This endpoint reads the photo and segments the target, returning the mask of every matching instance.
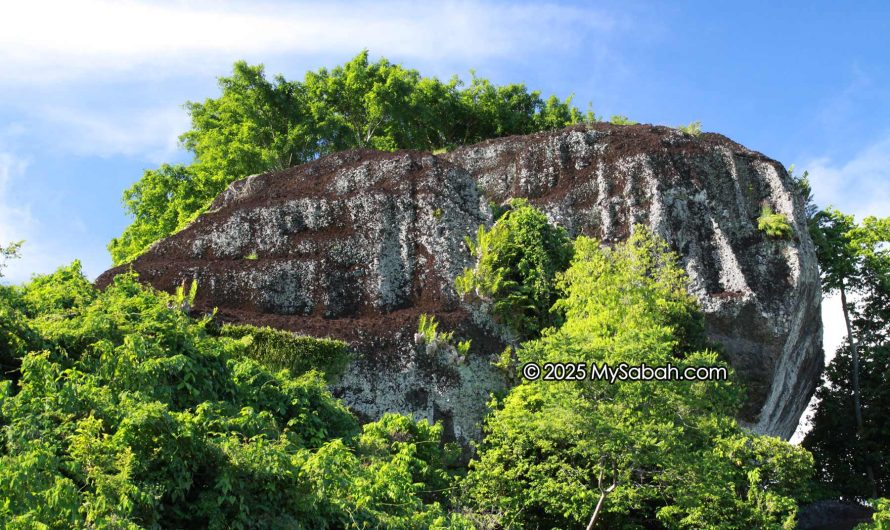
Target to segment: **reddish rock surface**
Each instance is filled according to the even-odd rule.
[[[814,390],[822,364],[819,279],[812,243],[805,229],[803,205],[782,165],[714,133],[694,137],[666,127],[595,125],[493,140],[438,156],[427,153],[355,151],[336,154],[286,171],[253,176],[235,183],[216,199],[211,209],[184,230],[160,242],[130,264],[107,271],[96,282],[102,287],[116,274],[133,267],[144,281],[171,292],[185,280],[198,280],[197,311],[218,309],[222,318],[348,340],[355,345],[356,357],[334,389],[358,414],[371,419],[391,409],[445,422],[451,435],[461,440],[476,437],[489,391],[503,387],[503,379],[489,364],[504,342],[487,317],[462,304],[453,291],[453,278],[471,262],[463,238],[493,219],[487,202],[525,196],[574,235],[587,234],[610,244],[628,237],[634,223],[645,223],[670,242],[690,276],[690,290],[703,304],[709,336],[721,343],[750,394],[743,419],[762,432],[789,437]],[[412,338],[420,313],[434,314],[460,337],[474,339],[469,361],[461,365],[414,345]],[[763,204],[788,217],[795,231],[790,239],[771,239],[756,228]]]

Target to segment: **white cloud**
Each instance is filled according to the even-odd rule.
[[[238,2],[166,2],[91,0],[72,2],[65,0],[33,0],[26,2],[7,2],[0,10],[0,64],[7,82],[31,84],[125,71],[145,75],[147,64],[166,69],[199,69],[216,60],[231,61],[232,56],[286,54],[353,53],[366,46],[378,53],[435,60],[448,59],[518,58],[524,52],[573,47],[585,30],[593,29],[601,36],[614,26],[614,20],[592,8],[560,6],[547,3],[514,4],[482,1],[455,1],[443,3],[383,2],[274,3]]]
[[[37,223],[31,212],[31,205],[19,203],[10,197],[9,189],[13,179],[22,177],[25,173],[28,164],[26,160],[17,157],[10,153],[0,151],[0,247],[12,242],[30,239],[36,231]],[[2,271],[4,282],[18,283],[28,278],[30,274],[24,272],[27,268],[22,266],[21,260],[10,260],[7,264],[7,268]]]
[[[844,212],[855,214],[858,220],[868,215],[885,216],[890,215],[890,161],[890,135],[884,139],[867,146],[847,161],[838,163],[826,157],[817,158],[802,166],[809,171],[816,203],[822,206],[832,205]]]
[[[154,163],[167,162],[178,147],[178,136],[189,128],[189,119],[185,110],[177,106],[122,112],[109,112],[105,110],[88,111],[63,107],[47,107],[40,110],[39,119],[47,132],[44,139],[59,148],[77,155],[94,155],[105,157],[116,155],[140,155]]]

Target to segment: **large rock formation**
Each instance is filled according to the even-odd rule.
[[[477,436],[488,393],[506,384],[489,362],[504,346],[491,321],[462,304],[452,288],[454,277],[471,262],[463,238],[492,220],[489,201],[502,202],[512,197],[526,197],[572,233],[597,237],[608,244],[627,238],[635,222],[649,225],[677,250],[690,277],[690,289],[704,308],[708,335],[721,344],[749,393],[742,419],[761,432],[790,437],[817,383],[822,364],[819,280],[814,251],[805,226],[803,206],[785,169],[778,163],[713,133],[694,137],[666,127],[597,125],[493,140],[438,156],[427,153],[356,151],[341,153],[281,172],[249,177],[233,184],[189,227],[157,244],[130,265],[106,271],[97,282],[100,286],[131,265],[146,282],[170,291],[185,280],[198,279],[197,310],[218,308],[223,318],[349,340],[356,355],[333,389],[360,415],[372,419],[391,409],[445,422],[447,432],[462,441]],[[459,337],[473,339],[473,348],[465,364],[412,340],[421,313],[434,314]],[[756,227],[762,205],[787,216],[794,228],[791,239],[773,239]]]

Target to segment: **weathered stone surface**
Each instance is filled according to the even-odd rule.
[[[744,419],[759,431],[789,438],[815,387],[822,364],[819,281],[813,246],[806,232],[801,201],[782,165],[715,134],[695,138],[665,127],[597,125],[484,142],[440,156],[425,153],[356,151],[337,154],[281,172],[254,176],[237,182],[217,198],[210,211],[182,231],[162,241],[131,264],[143,279],[167,291],[194,277],[200,283],[196,309],[218,308],[224,318],[350,340],[357,356],[333,390],[360,415],[372,419],[391,409],[443,421],[452,436],[463,441],[477,436],[488,393],[506,384],[489,363],[504,345],[488,320],[460,303],[453,290],[453,278],[471,261],[463,241],[479,225],[492,223],[487,202],[525,196],[573,234],[587,234],[610,244],[628,237],[634,223],[648,224],[677,250],[691,279],[690,290],[704,306],[709,336],[722,343],[731,362],[749,389]],[[412,341],[420,313],[434,314],[461,338],[473,338],[473,348],[466,364],[427,352]],[[795,230],[791,240],[772,240],[756,228],[762,204],[788,216]],[[100,286],[127,266],[107,271],[97,282]]]

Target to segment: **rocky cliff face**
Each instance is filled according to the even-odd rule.
[[[790,437],[815,387],[822,364],[819,279],[813,247],[806,231],[801,201],[782,165],[713,133],[695,138],[666,127],[599,125],[493,140],[438,156],[426,153],[355,151],[337,154],[281,172],[254,176],[237,182],[217,198],[210,210],[182,231],[162,241],[130,265],[107,271],[97,282],[100,286],[131,265],[147,283],[171,291],[184,280],[198,280],[197,310],[218,308],[223,318],[349,340],[356,356],[333,390],[360,415],[372,419],[391,409],[445,422],[447,432],[460,441],[477,437],[488,394],[506,384],[490,363],[504,345],[489,321],[461,304],[452,287],[454,278],[471,260],[462,240],[480,225],[493,222],[488,201],[502,202],[512,197],[526,197],[572,233],[597,237],[608,244],[627,238],[635,222],[649,225],[677,250],[690,277],[690,289],[704,307],[708,335],[721,343],[750,394],[743,419],[761,432]],[[449,355],[414,343],[413,336],[420,313],[434,314],[460,337],[474,340],[468,360],[459,364]],[[795,231],[791,240],[769,238],[756,227],[763,204],[788,217]]]

